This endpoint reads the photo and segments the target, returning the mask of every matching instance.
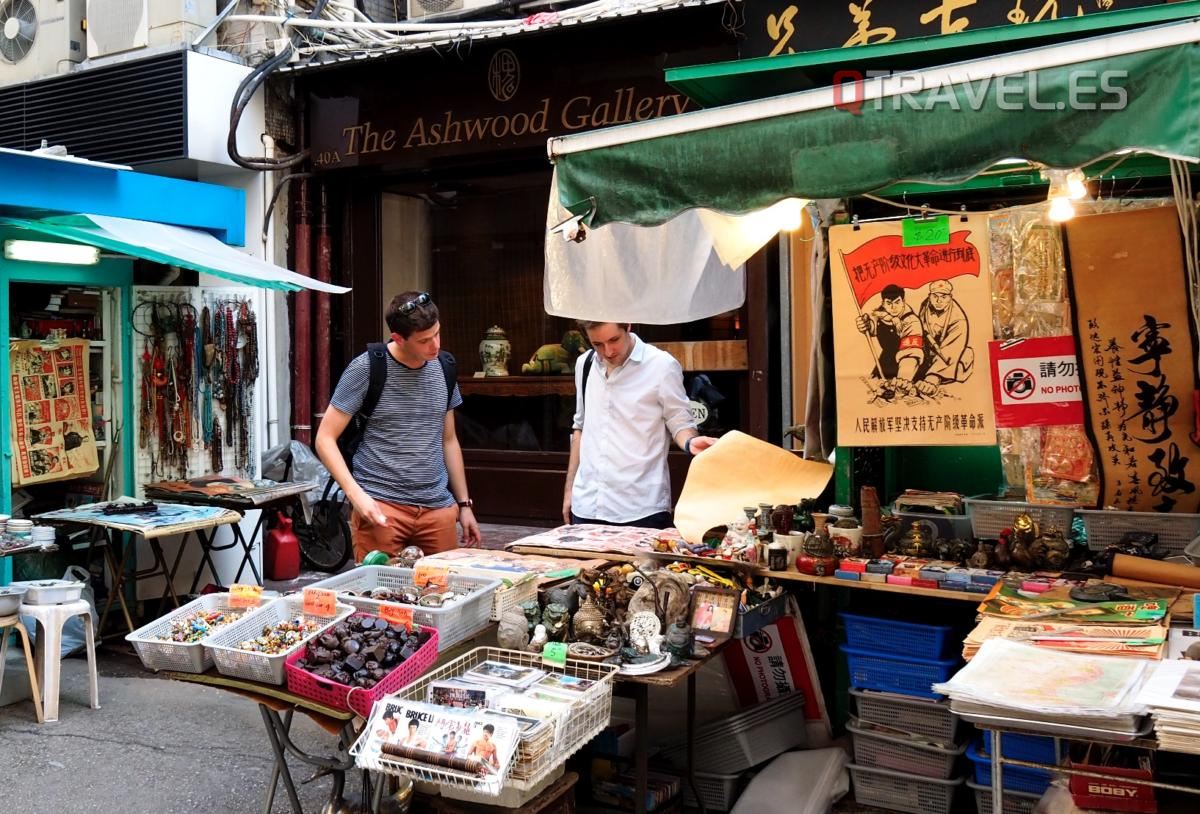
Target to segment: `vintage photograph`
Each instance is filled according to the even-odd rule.
[[[533,689],[555,692],[564,692],[568,694],[583,694],[596,683],[592,680],[556,673],[549,673],[532,685]]]
[[[536,668],[509,664],[489,659],[474,667],[461,677],[468,681],[475,680],[487,683],[500,683],[512,686],[527,686],[536,681],[544,675],[543,671]]]

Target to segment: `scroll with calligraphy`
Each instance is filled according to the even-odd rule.
[[[1173,206],[1077,217],[1064,230],[1088,430],[1100,463],[1102,505],[1135,511],[1196,512],[1200,506],[1200,451],[1191,436],[1195,426],[1196,353],[1177,212]]]
[[[832,227],[829,232],[839,444],[855,446],[948,445],[995,445],[996,429],[989,377],[988,345],[992,331],[987,222],[983,217],[950,218],[948,236],[933,245],[913,245],[901,221]]]

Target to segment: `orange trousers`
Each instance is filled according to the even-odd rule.
[[[430,508],[395,504],[376,499],[378,506],[387,518],[387,523],[381,526],[367,523],[357,511],[353,511],[350,520],[356,562],[361,562],[372,550],[379,550],[391,555],[395,555],[409,545],[418,545],[427,555],[458,548],[457,522],[459,511],[457,504],[442,508]]]

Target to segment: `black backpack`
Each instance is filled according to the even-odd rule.
[[[380,400],[387,376],[389,352],[385,343],[368,343],[367,349],[369,366],[368,388],[361,406],[357,413],[353,416],[338,440],[338,446],[348,466],[352,466],[352,460],[364,437],[367,424]],[[438,357],[445,378],[447,390],[447,410],[450,409],[457,378],[457,365],[454,356],[446,351],[440,351]]]

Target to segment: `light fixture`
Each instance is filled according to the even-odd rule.
[[[1086,178],[1082,170],[1076,169],[1069,172],[1066,176],[1066,185],[1067,197],[1073,200],[1080,200],[1088,196],[1088,190],[1086,184]]]
[[[95,265],[99,263],[100,253],[99,248],[82,244],[24,240],[4,240],[4,256],[6,260],[77,265]]]
[[[1050,219],[1057,222],[1063,222],[1072,219],[1076,213],[1073,205],[1068,197],[1062,196],[1053,198],[1051,200],[1048,214]]]

